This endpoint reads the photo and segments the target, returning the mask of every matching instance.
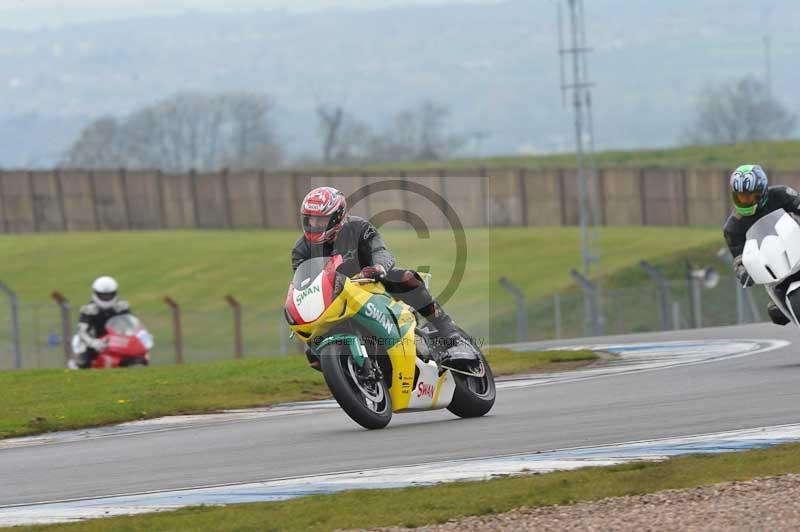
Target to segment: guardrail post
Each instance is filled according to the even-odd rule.
[[[671,320],[668,287],[665,278],[661,275],[659,271],[646,260],[642,260],[639,264],[642,269],[655,281],[659,291],[660,307],[660,311],[662,326],[662,330],[672,330]]]
[[[69,301],[64,295],[57,291],[53,291],[51,296],[56,302],[60,308],[61,312],[62,330],[62,345],[64,356],[65,365],[72,357],[71,348],[71,307]]]
[[[175,364],[183,364],[182,338],[181,317],[180,307],[177,302],[167,295],[163,301],[170,307],[172,315],[175,347]]]
[[[673,330],[679,330],[681,325],[681,321],[680,303],[677,301],[672,301],[672,318]]]
[[[512,283],[506,277],[501,277],[498,282],[507,290],[511,293],[515,300],[517,309],[517,341],[521,342],[526,341],[528,337],[527,332],[527,325],[528,321],[527,314],[526,299],[521,290]]]
[[[560,340],[562,336],[562,328],[561,324],[562,320],[561,307],[561,302],[560,293],[556,292],[553,296],[554,308],[554,318],[555,338]]]
[[[737,324],[743,324],[761,321],[760,314],[753,299],[752,291],[745,289],[734,275],[733,281],[735,286],[737,301]],[[733,269],[733,257],[728,248],[722,248],[717,253],[718,257],[724,261],[729,266]]]
[[[693,328],[702,328],[702,299],[701,288],[713,288],[719,282],[719,273],[712,267],[697,269],[687,259],[687,278],[689,297],[689,303],[691,322]]]
[[[240,304],[232,295],[226,295],[225,298],[227,302],[233,310],[234,328],[234,336],[235,358],[243,358],[241,308]]]
[[[687,263],[687,286],[689,301],[690,328],[702,328],[702,323],[701,296],[699,286],[697,281],[692,274],[692,265]]]
[[[604,320],[600,311],[597,291],[594,284],[587,278],[576,270],[571,270],[570,274],[582,288],[586,303],[585,308],[587,314],[585,318],[585,330],[587,335],[600,336],[604,334]]]
[[[20,331],[18,305],[18,299],[15,292],[1,281],[0,282],[0,291],[4,292],[9,299],[11,316],[12,334],[12,341],[15,359],[15,369],[22,369],[22,356]]]

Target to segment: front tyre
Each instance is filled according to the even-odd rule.
[[[349,352],[348,347],[332,343],[322,348],[319,353],[322,373],[333,396],[344,411],[356,422],[367,429],[378,429],[383,428],[390,422],[392,415],[392,405],[390,396],[383,380],[379,379],[370,380],[363,377]]]
[[[468,371],[475,375],[467,375],[453,371],[452,373],[456,386],[452,400],[447,409],[452,413],[462,418],[479,417],[489,412],[493,406],[496,396],[496,389],[492,371],[483,353],[478,350],[478,361]]]

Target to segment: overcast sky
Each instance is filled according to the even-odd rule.
[[[223,11],[284,9],[294,11],[309,11],[341,8],[354,9],[377,9],[389,6],[421,4],[474,3],[488,3],[500,0],[171,0],[167,1],[161,0],[0,0],[0,27],[11,29],[30,29],[39,27],[69,24],[102,19],[114,19],[153,15],[172,15],[187,11]]]

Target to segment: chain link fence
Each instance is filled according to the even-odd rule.
[[[484,319],[472,319],[468,308],[462,304],[454,303],[449,309],[465,329],[493,344],[588,336],[591,324],[587,322],[584,295],[578,289],[539,299],[525,301],[525,321],[523,329],[510,294],[501,294],[492,299],[489,328]],[[657,284],[650,283],[622,289],[602,289],[602,314],[605,334],[623,334],[664,330],[666,325],[674,329],[690,328],[694,323],[688,283],[684,280],[667,282],[669,315],[666,320]],[[221,306],[213,309],[182,308],[180,312],[183,363],[234,359],[237,353],[234,314],[231,307]],[[62,312],[55,303],[31,305],[20,301],[18,307],[19,335],[22,369],[64,367]],[[301,344],[288,338],[289,330],[284,321],[282,309],[243,306],[241,312],[241,348],[243,357],[259,357],[302,352]],[[705,327],[732,325],[742,322],[738,309],[736,282],[732,276],[726,276],[714,288],[700,288],[700,323]],[[151,354],[152,364],[176,363],[176,338],[172,311],[165,305],[163,309],[133,310],[155,338],[155,346]],[[0,300],[0,370],[15,369],[16,361],[11,306]],[[764,318],[768,296],[763,289],[757,287],[750,290],[754,305]],[[79,308],[71,307],[70,335],[75,332]]]
[[[648,332],[664,330],[666,322],[673,329],[692,328],[694,321],[689,286],[687,280],[674,280],[667,283],[669,317],[665,320],[660,299],[661,295],[655,283],[620,289],[603,289],[601,295],[603,324],[605,335]],[[526,301],[524,312],[528,316],[524,336],[520,337],[520,326],[517,320],[517,313],[510,295],[498,298],[491,330],[491,343],[509,343],[523,340],[531,341],[581,337],[590,335],[590,324],[586,315],[584,295],[578,290],[555,294],[546,298]],[[731,276],[723,276],[714,288],[700,288],[700,307],[699,322],[704,327],[735,325],[741,322],[737,299],[737,281]],[[758,286],[749,290],[755,306],[761,317],[766,319],[765,308],[769,300],[767,292]]]
[[[65,363],[61,310],[55,303],[32,305],[21,302],[18,307],[19,335],[23,369],[64,367]],[[232,310],[226,306],[218,309],[202,310],[182,310],[180,318],[183,362],[187,363],[236,358],[236,339]],[[282,309],[266,309],[243,306],[242,311],[241,343],[243,356],[269,356],[302,352],[296,341],[288,339],[289,330],[284,321]],[[162,310],[134,310],[144,325],[155,336],[155,346],[151,353],[152,364],[167,364],[176,362],[176,339],[172,313],[166,307]],[[0,303],[0,370],[15,369],[16,361],[11,309],[10,305]],[[71,317],[69,342],[76,329],[79,307],[71,307]]]

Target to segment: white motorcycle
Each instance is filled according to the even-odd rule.
[[[778,307],[795,325],[800,326],[798,319],[800,315],[800,225],[796,217],[780,208],[758,220],[746,233],[746,242],[742,257],[743,264],[754,283],[763,285],[772,300]]]

